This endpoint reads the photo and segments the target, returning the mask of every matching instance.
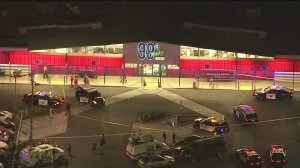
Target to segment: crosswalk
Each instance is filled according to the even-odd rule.
[[[224,115],[190,100],[174,93],[161,88],[157,89],[138,88],[134,90],[123,93],[113,96],[106,98],[106,105],[109,105],[128,99],[144,94],[155,94],[180,105],[196,112],[202,115],[210,117],[215,117],[219,118],[224,119]],[[51,136],[58,134],[65,133],[67,128],[68,121],[68,116],[65,115],[65,111],[64,111],[57,114],[53,115],[53,118],[48,117],[50,116],[37,117],[33,119],[32,128],[33,139],[34,138],[36,139]],[[22,130],[20,136],[20,140],[28,139],[29,135],[30,127],[30,119],[26,119],[28,120],[23,120],[22,126]],[[93,108],[86,104],[81,105],[83,106],[71,109],[72,114],[79,114],[83,112],[92,110]]]

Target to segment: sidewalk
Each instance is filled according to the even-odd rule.
[[[200,81],[198,87],[204,89],[221,89],[242,90],[253,90],[254,88],[258,88],[270,86],[274,84],[282,85],[293,89],[292,81],[288,82],[277,81],[269,80],[256,80],[256,82],[249,80],[239,80],[238,82],[234,81],[222,81],[224,82],[216,81],[215,83],[215,87],[213,88],[209,86],[209,82]],[[144,88],[158,88],[158,81],[159,77],[137,77],[127,76],[127,82],[123,84],[120,80],[120,76],[106,76],[104,79],[104,76],[99,76],[96,78],[90,78],[90,86],[107,86],[130,87],[143,87],[142,82],[144,78],[148,86]],[[162,77],[162,88],[193,88],[194,78],[180,78],[180,87],[179,84],[179,77]],[[57,74],[49,75],[49,79],[43,78],[43,74],[39,74],[36,80],[39,84],[58,85],[70,85],[70,75],[63,75]],[[28,76],[24,76],[17,78],[17,84],[30,84]],[[0,83],[9,83],[14,84],[14,78],[5,76],[7,77],[0,77]],[[295,81],[294,87],[294,91],[300,91],[300,81]],[[79,84],[83,84],[83,78],[79,78]]]

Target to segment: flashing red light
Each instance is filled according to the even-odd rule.
[[[286,163],[286,159],[285,159],[281,161],[284,163]]]
[[[254,163],[252,162],[250,162],[250,166],[254,166]]]
[[[66,100],[62,99],[61,98],[60,104],[64,104],[64,101]]]

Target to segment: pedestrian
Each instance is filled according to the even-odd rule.
[[[166,134],[164,131],[163,134],[164,143],[166,143],[166,137],[167,139]]]
[[[78,77],[79,76],[75,75],[74,84],[74,85],[75,90],[78,86]]]
[[[70,114],[71,109],[71,105],[67,102],[66,105],[66,115],[70,116],[71,112]]]
[[[53,114],[53,110],[50,106],[49,113],[49,118],[53,119],[52,114]]]
[[[68,168],[68,166],[69,164],[67,159],[64,159],[64,167],[67,168]]]
[[[73,89],[74,85],[74,75],[71,75],[71,86]]]
[[[176,136],[174,131],[173,133],[173,137],[172,135],[173,141],[173,145],[176,141]]]
[[[104,145],[106,142],[106,141],[103,133],[102,136],[100,140],[100,154],[104,153],[103,152]]]
[[[43,72],[43,78],[47,78],[48,80],[48,71],[46,66],[44,66],[43,70],[44,74]]]
[[[69,143],[67,143],[67,148],[68,156],[72,157],[71,151],[72,147],[71,149],[71,144]]]
[[[93,143],[92,146],[92,152],[95,152],[96,150],[96,143]]]
[[[84,81],[84,85],[87,85],[87,79],[88,81],[87,77],[88,78],[87,74],[85,74],[83,79]]]

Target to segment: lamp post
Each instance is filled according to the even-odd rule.
[[[15,84],[14,82],[15,86],[15,91],[14,89],[15,94],[14,92],[15,100],[14,105],[15,111],[14,109],[16,115],[17,113],[17,97],[16,99],[17,95],[16,97],[16,80],[18,73],[16,69],[14,72],[13,70],[13,76],[15,80]]]
[[[33,104],[33,92],[34,78],[34,74],[32,71],[30,74],[31,88],[31,101],[29,113],[30,117],[30,132],[29,139],[29,143],[31,143],[32,139],[32,125],[33,121],[32,120],[32,116],[30,111]]]

